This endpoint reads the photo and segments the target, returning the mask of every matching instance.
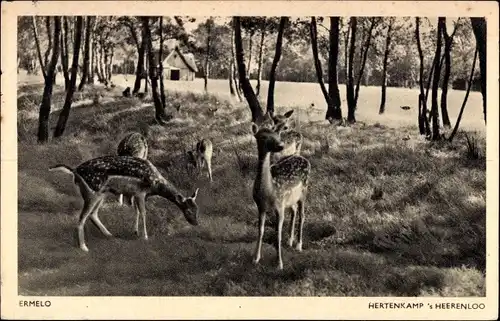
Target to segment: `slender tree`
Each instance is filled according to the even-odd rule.
[[[383,114],[385,110],[386,97],[387,85],[387,68],[391,42],[391,33],[395,19],[390,16],[387,27],[387,32],[385,44],[383,63],[382,77],[381,96],[381,101],[379,109],[379,114]]]
[[[65,15],[63,18],[63,27],[61,31],[61,46],[60,44],[61,52],[61,61],[63,73],[65,81],[65,89],[67,92],[70,86],[69,66],[68,47],[68,33],[69,31],[67,18]]]
[[[51,58],[44,76],[44,82],[45,84],[39,114],[38,138],[38,142],[43,143],[47,142],[49,137],[48,125],[51,108],[51,98],[53,90],[53,84],[54,74],[59,56],[60,52],[60,41],[61,23],[61,19],[58,15],[52,19],[54,19],[54,32],[53,36],[54,40],[54,44]]]
[[[85,36],[84,51],[83,68],[81,80],[78,89],[80,92],[84,87],[84,86],[88,80],[90,71],[90,59],[91,49],[90,51],[92,32],[92,19],[91,15],[86,17],[85,28]]]
[[[274,91],[276,79],[276,70],[281,57],[282,51],[283,36],[285,28],[288,21],[288,17],[281,17],[280,22],[278,29],[277,41],[276,43],[275,54],[271,68],[269,76],[269,80],[267,102],[267,112],[272,115],[274,114]]]
[[[329,95],[328,106],[325,118],[328,119],[335,119],[339,120],[342,119],[341,102],[339,89],[338,84],[338,74],[337,67],[338,63],[339,45],[339,33],[340,17],[330,17],[329,44],[329,60],[328,67]]]
[[[240,17],[233,17],[233,23],[235,31],[235,38],[234,36],[236,58],[237,62],[238,72],[240,83],[245,97],[248,103],[252,116],[252,122],[259,122],[262,118],[263,114],[261,109],[260,104],[255,94],[248,78],[247,78],[244,60],[244,52],[242,43],[241,26],[241,22]]]
[[[348,108],[348,115],[347,120],[352,123],[356,122],[355,115],[356,104],[354,90],[353,67],[354,56],[355,50],[356,34],[357,30],[357,17],[350,17],[350,27],[351,37],[349,50],[348,67],[347,79],[346,88],[346,92]]]
[[[468,98],[473,81],[475,66],[476,61],[478,52],[478,48],[476,47],[471,70],[469,78],[465,95],[462,105],[453,130],[448,139],[451,143],[458,130],[463,114]]]
[[[209,74],[210,60],[211,40],[211,36],[213,25],[213,19],[210,17],[206,22],[205,26],[207,30],[206,29],[207,34],[206,41],[206,53],[204,67],[204,90],[208,92],[208,80]]]
[[[141,17],[142,21],[142,25],[144,30],[143,35],[143,43],[146,47],[148,58],[149,71],[149,75],[151,82],[151,87],[155,109],[155,118],[159,124],[166,125],[167,116],[161,100],[158,85],[158,73],[157,66],[152,44],[151,32],[149,24],[149,17],[145,16]]]
[[[257,78],[256,91],[256,95],[258,96],[260,95],[261,87],[262,75],[263,53],[264,45],[266,34],[266,21],[264,18],[261,26],[260,35],[259,49],[257,67]]]
[[[163,47],[164,43],[163,30],[163,16],[160,16],[159,20],[160,28],[159,32],[160,34],[159,58],[159,67],[160,89],[160,96],[163,108],[165,109],[166,107],[166,99],[164,83],[163,68]]]
[[[318,49],[317,30],[317,22],[315,16],[311,17],[310,30],[311,45],[312,49],[313,57],[317,78],[319,84],[324,97],[329,107],[331,105],[330,101],[330,97],[327,90],[324,82],[323,71],[319,57]]]
[[[486,56],[486,36],[487,28],[486,21],[484,17],[471,17],[470,19],[475,37],[479,55],[479,63],[481,79],[481,90],[483,101],[483,106],[484,120],[486,124],[486,114],[487,108],[486,104],[487,100],[486,93],[486,81],[487,77]]]
[[[77,16],[75,24],[75,39],[73,49],[73,59],[71,69],[71,75],[70,84],[68,89],[66,93],[66,98],[55,129],[54,133],[54,137],[59,137],[63,135],[69,116],[72,102],[73,95],[76,88],[76,79],[78,68],[78,64],[82,37],[83,21],[83,16]]]
[[[146,46],[144,38],[144,26],[142,29],[142,39],[138,54],[138,61],[136,69],[136,77],[133,89],[133,94],[134,94],[138,93],[141,87],[141,82],[143,78],[145,73],[144,69],[145,59],[145,48]]]
[[[419,130],[421,135],[430,135],[430,130],[427,115],[427,108],[425,96],[426,96],[424,88],[423,77],[424,79],[424,58],[423,53],[420,36],[420,18],[416,16],[416,24],[415,35],[416,39],[419,58],[420,62],[419,71],[419,87],[420,91],[419,98],[418,118]]]
[[[432,140],[440,140],[441,138],[439,129],[440,125],[439,119],[438,100],[438,91],[440,76],[440,64],[437,62],[434,71],[431,98],[431,106],[432,128]],[[437,41],[435,55],[438,59],[441,55],[442,38],[442,34],[443,24],[446,24],[441,16],[438,20],[437,37]]]

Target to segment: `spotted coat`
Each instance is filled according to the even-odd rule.
[[[141,134],[137,132],[133,132],[124,137],[120,142],[117,149],[118,156],[132,156],[141,158],[146,159],[148,152],[148,144],[146,138]]]

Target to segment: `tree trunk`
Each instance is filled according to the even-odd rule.
[[[281,17],[278,32],[275,53],[269,76],[269,80],[267,102],[267,112],[272,115],[274,114],[274,93],[276,78],[276,70],[281,57],[282,51],[282,47],[284,30],[288,20],[288,17]],[[247,84],[250,84],[249,80]]]
[[[265,31],[265,24],[262,28],[261,33],[261,37],[259,46],[258,65],[257,76],[256,95],[260,96],[261,83],[262,79],[262,72],[263,52],[264,44],[266,32]]]
[[[37,30],[36,21],[36,17],[34,16],[32,16],[32,25],[34,36],[36,47],[40,65],[44,79],[47,77],[46,72],[46,66],[42,57],[41,50],[38,33]]]
[[[131,93],[135,94],[139,91],[141,87],[141,83],[144,73],[145,47],[146,45],[144,39],[144,30],[142,33],[142,39],[140,48],[138,54],[138,61],[136,69],[136,77],[134,85],[133,92]]]
[[[449,117],[447,107],[447,99],[448,87],[451,71],[451,54],[452,38],[448,35],[446,27],[446,18],[443,18],[442,34],[444,38],[444,68],[445,66],[442,84],[441,103],[441,113],[444,127],[449,128],[451,127],[451,123]]]
[[[440,76],[440,66],[437,62],[434,71],[431,98],[431,103],[432,131],[432,140],[438,140],[441,138],[439,129],[440,125],[439,121],[438,98],[438,92]],[[438,59],[441,55],[442,37],[441,38],[443,26],[445,23],[441,16],[438,20],[437,41],[435,55]]]
[[[97,70],[97,58],[98,54],[97,49],[97,42],[95,41],[93,41],[92,48],[91,67],[90,76],[89,83],[94,84],[94,82],[96,74],[97,72],[97,76],[99,79],[99,76]]]
[[[241,28],[241,22],[240,17],[233,17],[233,21],[235,32],[235,49],[239,78],[244,95],[248,103],[252,116],[252,122],[260,122],[262,118],[263,114],[258,100],[248,79],[246,73],[244,59],[244,52],[242,43]],[[280,24],[284,24],[283,20]]]
[[[487,75],[486,68],[487,70],[486,61],[486,37],[487,27],[486,23],[485,18],[474,18],[470,17],[473,30],[476,40],[476,45],[478,49],[479,55],[479,61],[481,80],[481,90],[483,101],[483,106],[484,120],[486,124],[486,114],[487,108],[486,104],[487,100],[486,91],[486,79]]]
[[[207,31],[206,48],[206,52],[204,68],[204,88],[205,92],[208,91],[208,87],[209,67],[210,61],[211,31],[211,21],[209,18],[206,23]]]
[[[362,78],[363,78],[364,69],[366,65],[366,62],[371,41],[372,37],[372,32],[375,26],[375,22],[376,21],[372,20],[376,18],[370,18],[372,19],[365,43],[363,49],[362,56],[362,60],[357,80],[355,91],[354,101],[355,107],[353,108],[356,108],[359,95],[360,87]]]
[[[111,80],[113,72],[113,63],[114,53],[114,49],[112,46],[110,49],[109,58],[109,62],[107,66],[108,66],[107,79],[108,82],[111,83]]]
[[[66,93],[66,98],[55,129],[54,133],[54,137],[59,137],[63,135],[67,122],[69,115],[72,102],[73,95],[76,88],[76,77],[77,75],[79,58],[82,34],[83,24],[83,17],[79,15],[76,19],[75,36],[75,40],[73,48],[73,58],[71,70],[71,75],[70,84],[68,89]]]
[[[339,29],[340,17],[330,17],[329,44],[329,53],[328,76],[329,87],[328,90],[329,94],[328,107],[326,114],[325,119],[329,120],[333,119],[340,120],[342,119],[341,102],[339,89],[338,84],[338,71],[337,71],[339,47]]]
[[[163,125],[166,124],[167,116],[161,100],[158,85],[158,75],[156,65],[156,61],[152,45],[151,33],[149,23],[149,17],[141,17],[142,21],[142,25],[144,30],[143,37],[143,43],[147,48],[149,71],[149,76],[151,80],[151,85],[153,100],[155,108],[155,118],[159,124]]]
[[[47,49],[45,53],[44,60],[44,66],[47,66],[49,62],[49,59],[50,53],[52,49],[52,36],[51,29],[50,18],[51,17],[47,16],[45,18],[46,29],[47,33],[48,45]]]
[[[254,33],[255,32],[251,31],[249,37],[249,44],[248,59],[248,63],[246,72],[248,76],[249,79],[251,79],[251,75],[250,71],[252,58],[253,40]]]
[[[232,61],[230,61],[229,66],[229,70],[228,75],[230,94],[233,96],[237,95],[236,94],[234,86],[234,80],[233,76],[234,70],[234,65]]]
[[[390,18],[391,19],[389,23],[387,33],[384,54],[383,63],[382,80],[381,97],[381,101],[379,109],[379,114],[383,114],[385,111],[386,96],[387,84],[387,70],[388,60],[390,48],[391,36],[391,32],[393,24],[393,20],[394,19]]]
[[[60,46],[61,50],[61,61],[65,83],[65,91],[68,91],[70,84],[70,79],[68,70],[69,66],[68,47],[68,40],[67,35],[69,28],[68,29],[68,24],[67,17],[63,17],[63,27],[61,31],[61,42]]]
[[[351,27],[349,22],[348,24],[348,28],[345,36],[344,43],[344,60],[345,58],[344,65],[344,73],[345,81],[347,84],[348,65],[348,55],[349,49],[348,51],[349,45],[349,39],[350,31]]]
[[[163,33],[163,16],[161,16],[160,19],[160,38],[159,59],[159,68],[160,88],[160,96],[162,105],[165,110],[166,107],[166,98],[164,85],[163,70],[163,46],[164,42]]]
[[[475,54],[474,55],[473,62],[469,79],[465,96],[455,125],[453,130],[448,140],[449,140],[451,143],[458,130],[461,119],[467,102],[470,91],[472,85],[475,67],[478,51],[478,47],[476,46]]]
[[[235,43],[234,38],[234,29],[235,31],[234,25],[231,31],[231,56],[233,68],[233,73],[229,76],[232,77],[235,86],[235,90],[238,98],[240,102],[242,101],[241,92],[242,92],[239,83],[237,72],[237,63],[236,59],[234,43]]]
[[[81,80],[78,89],[80,92],[84,87],[84,86],[88,80],[89,76],[90,62],[90,47],[91,41],[90,43],[92,27],[91,16],[87,16],[86,19],[85,32],[84,55],[83,68]]]
[[[421,135],[430,135],[430,130],[427,115],[427,107],[426,103],[423,79],[424,77],[424,58],[421,44],[420,35],[420,19],[418,16],[416,19],[416,28],[415,33],[420,63],[419,74],[419,87],[420,91],[419,98],[419,108],[418,117],[419,131]]]
[[[314,63],[318,82],[326,102],[329,107],[331,105],[330,98],[328,92],[324,83],[323,71],[319,57],[317,41],[317,25],[315,17],[311,17],[310,31],[311,43],[312,50]]]
[[[351,17],[350,20],[351,37],[350,44],[349,52],[348,71],[346,88],[346,92],[348,108],[348,115],[347,120],[351,123],[356,122],[355,115],[356,104],[355,100],[354,91],[353,68],[353,64],[355,49],[356,37],[357,25],[357,21],[356,17]]]
[[[48,141],[49,136],[48,125],[51,107],[51,97],[53,89],[53,76],[57,63],[59,56],[60,50],[59,46],[60,46],[61,18],[57,15],[54,19],[54,49],[52,52],[52,56],[49,65],[47,66],[47,70],[45,78],[44,77],[45,83],[44,90],[41,104],[39,114],[38,138],[38,142],[43,143]]]

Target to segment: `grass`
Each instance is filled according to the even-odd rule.
[[[64,138],[41,145],[36,144],[37,112],[42,88],[35,84],[20,86],[18,91],[19,279],[19,295],[220,296],[485,296],[485,248],[486,226],[484,136],[459,133],[453,143],[430,143],[419,139],[416,128],[404,124],[414,122],[415,117],[396,108],[371,122],[368,103],[379,96],[370,96],[372,88],[362,88],[358,118],[367,122],[346,128],[333,126],[298,112],[304,140],[302,154],[310,160],[313,168],[304,229],[304,250],[301,254],[284,246],[284,271],[276,272],[272,220],[266,229],[263,258],[257,267],[251,261],[257,235],[257,211],[252,199],[252,186],[256,168],[256,144],[251,134],[248,108],[223,96],[197,92],[198,83],[194,81],[192,93],[184,91],[169,82],[167,95],[172,106],[178,103],[182,106],[179,112],[168,109],[176,117],[164,127],[154,124],[152,102],[122,98],[119,86],[111,91],[96,87],[77,95]],[[182,192],[190,193],[199,186],[200,226],[189,226],[178,209],[162,198],[150,198],[147,204],[147,223],[150,240],[137,239],[132,232],[135,217],[132,208],[119,206],[111,195],[100,212],[101,220],[116,237],[106,240],[92,224],[87,224],[86,237],[90,252],[85,254],[76,247],[75,228],[82,202],[69,177],[63,174],[47,172],[50,166],[61,162],[74,166],[88,159],[105,154],[114,154],[120,139],[130,130],[144,130],[150,144],[149,158]],[[186,168],[183,154],[199,137],[209,137],[217,148],[213,162],[214,182],[210,185],[206,176],[198,177]],[[278,83],[276,99],[283,113],[288,108],[299,109],[309,105],[301,94],[312,84],[297,84],[296,101],[280,92],[285,85]],[[55,125],[64,97],[62,88],[56,87],[50,124]],[[388,94],[394,101],[412,94],[411,90],[389,89]],[[207,108],[218,100],[222,104],[213,118]],[[91,98],[97,91],[103,95],[102,103],[94,106]],[[470,153],[472,140],[476,153]]]

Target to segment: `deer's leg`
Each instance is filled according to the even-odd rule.
[[[293,246],[293,243],[295,239],[295,227],[297,210],[297,206],[295,205],[291,207],[292,214],[290,222],[290,227],[289,231],[290,233],[288,245],[291,247]]]
[[[138,204],[138,203],[133,197],[132,199],[132,205],[136,212],[136,218],[134,228],[134,233],[137,235],[135,236],[139,236],[139,226],[140,210]]]
[[[278,223],[276,227],[277,236],[276,243],[277,253],[278,269],[283,269],[282,253],[282,249],[281,245],[282,241],[282,231],[284,219],[284,207],[282,204],[279,208],[275,209],[276,217],[277,217]]]
[[[140,195],[140,196],[135,197],[136,205],[137,203],[138,208],[143,220],[143,236],[144,240],[147,240],[148,238],[147,230],[146,225],[146,214],[145,201],[145,197],[144,195]]]
[[[123,194],[120,194],[119,197],[119,203],[122,207],[123,205]]]
[[[90,194],[84,196],[84,204],[80,215],[79,222],[77,227],[79,246],[82,251],[89,252],[88,248],[86,245],[85,241],[84,228],[86,221],[91,213],[92,213],[94,208],[100,200],[97,196]]]
[[[261,250],[262,246],[265,227],[266,213],[264,210],[259,208],[259,232],[258,239],[255,251],[254,259],[254,263],[256,264],[260,261],[261,255]]]
[[[302,198],[298,203],[299,223],[299,228],[298,237],[299,239],[297,245],[296,243],[296,248],[298,251],[302,251],[302,245],[303,231],[303,227],[305,219],[304,210],[304,206],[305,198]]]
[[[213,181],[212,176],[212,171],[211,160],[207,159],[209,160],[206,160],[208,172],[208,176],[211,182]]]
[[[104,200],[103,196],[98,202],[90,215],[90,218],[94,224],[98,227],[103,234],[108,237],[113,237],[113,236],[107,229],[100,220],[98,216],[98,212],[100,207],[102,206]]]

